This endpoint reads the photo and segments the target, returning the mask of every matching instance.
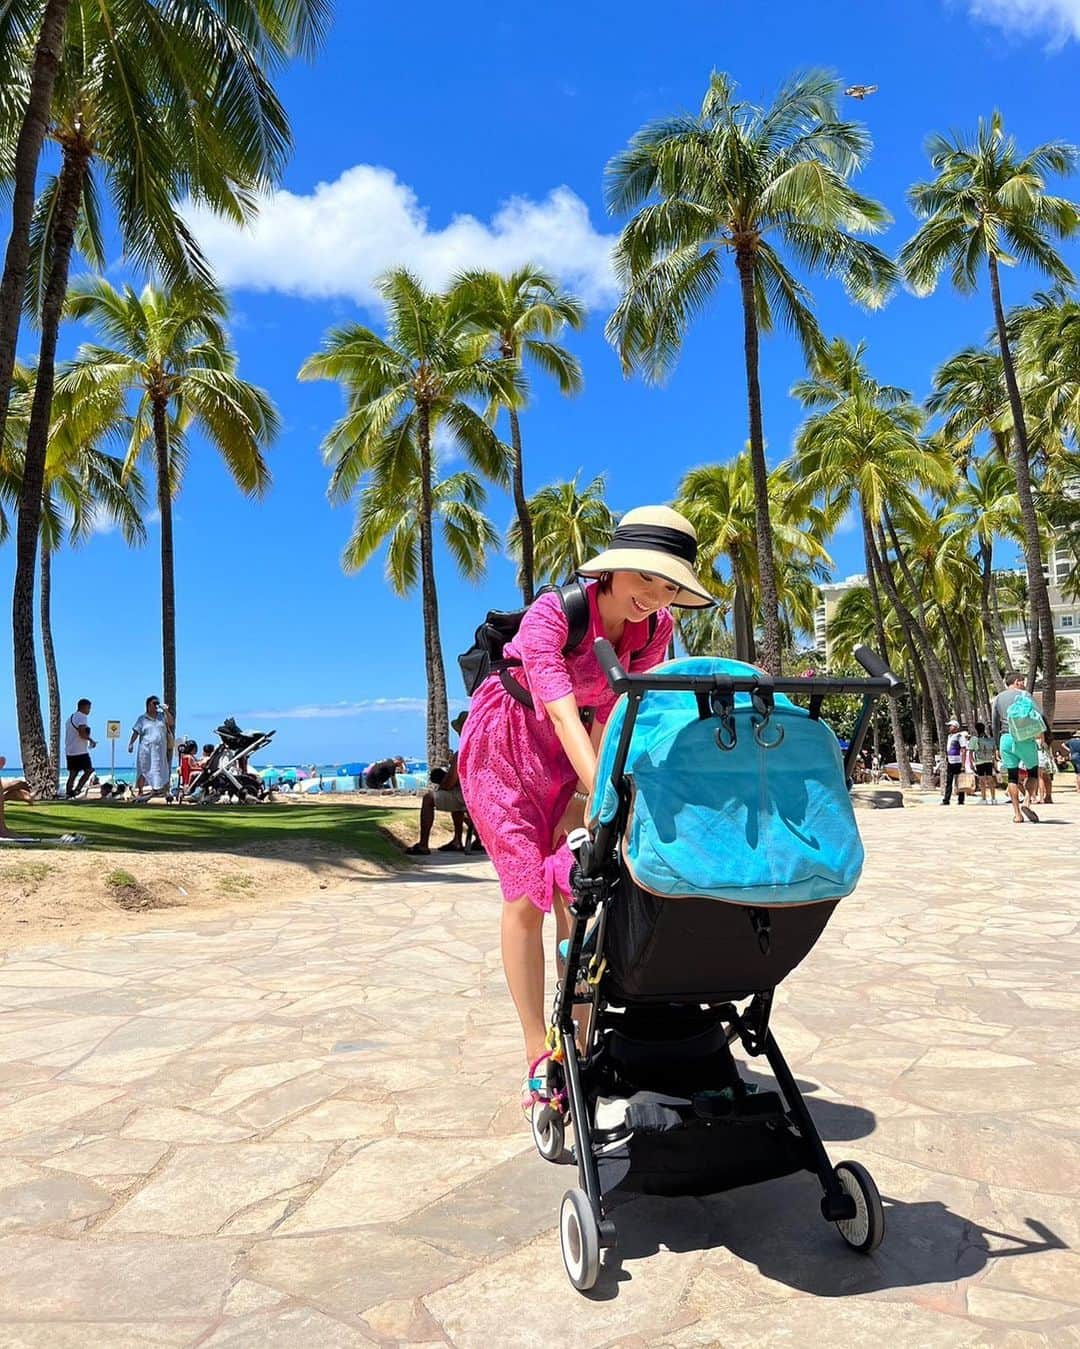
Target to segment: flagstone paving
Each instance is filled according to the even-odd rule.
[[[573,1293],[563,1273],[555,1227],[558,1201],[575,1174],[537,1159],[515,1103],[519,1045],[498,962],[498,896],[487,865],[442,859],[333,897],[10,953],[0,964],[0,1345],[124,1349],[130,1346],[479,1346],[668,1349],[796,1344],[926,1346],[1080,1345],[1080,937],[1080,797],[1066,789],[1038,827],[1012,825],[1003,806],[860,811],[869,858],[861,889],[841,906],[817,949],[783,988],[773,1022],[835,1158],[864,1160],[886,1196],[887,1241],[870,1260],[851,1253],[818,1215],[814,1182],[801,1176],[704,1199],[639,1198],[617,1209],[620,1242],[591,1297]]]

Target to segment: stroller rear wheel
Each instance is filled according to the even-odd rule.
[[[600,1260],[600,1236],[598,1224],[585,1191],[575,1187],[564,1194],[560,1210],[560,1242],[565,1268],[573,1286],[580,1291],[590,1291],[598,1279]]]
[[[547,1102],[537,1101],[532,1106],[530,1120],[533,1139],[538,1153],[544,1160],[554,1163],[560,1161],[564,1151],[565,1127],[562,1115]]]
[[[884,1213],[879,1192],[871,1175],[860,1163],[845,1160],[835,1167],[835,1174],[843,1190],[855,1200],[856,1212],[854,1218],[836,1221],[836,1226],[842,1238],[853,1250],[869,1255],[881,1244],[885,1229]]]

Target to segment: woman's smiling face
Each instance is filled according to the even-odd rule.
[[[640,622],[656,611],[669,605],[678,593],[679,587],[673,583],[651,574],[633,571],[617,571],[612,574],[611,589],[610,593],[618,616],[630,622]]]

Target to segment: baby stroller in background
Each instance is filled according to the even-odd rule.
[[[738,662],[704,659],[675,660],[646,675],[627,676],[609,643],[600,639],[595,650],[611,686],[622,695],[605,731],[590,808],[592,831],[575,831],[572,918],[549,1034],[546,1091],[531,1111],[534,1142],[546,1161],[561,1159],[566,1122],[573,1122],[579,1185],[563,1195],[559,1225],[563,1261],[573,1286],[588,1291],[598,1279],[601,1250],[616,1245],[616,1230],[604,1204],[611,1191],[704,1195],[806,1170],[821,1182],[821,1212],[853,1249],[870,1253],[883,1239],[884,1215],[876,1184],[856,1161],[833,1165],[769,1025],[774,989],[812,949],[838,902],[857,882],[864,856],[847,791],[877,697],[904,687],[872,652],[860,647],[855,656],[874,678],[774,679]],[[825,696],[861,693],[862,710],[843,763],[835,736],[819,719]],[[751,1058],[764,1054],[779,1090],[756,1090],[740,1077],[729,1047],[736,1039]],[[587,1010],[577,1045],[573,1015]],[[794,705],[787,694],[808,696],[808,708]]]
[[[265,800],[271,794],[259,776],[248,769],[249,758],[270,744],[276,732],[243,731],[230,716],[215,730],[221,741],[213,750],[209,758],[184,792],[182,800],[212,802],[224,799],[233,799],[240,803]]]

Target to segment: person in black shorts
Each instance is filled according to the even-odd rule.
[[[996,804],[996,791],[997,781],[994,765],[995,743],[987,734],[985,725],[982,721],[974,723],[975,734],[969,737],[968,749],[973,763],[973,768],[983,803]],[[989,802],[987,795],[989,789]]]
[[[69,716],[65,729],[65,756],[69,773],[65,793],[66,799],[73,800],[80,796],[93,771],[90,751],[97,743],[91,738],[88,716],[91,709],[91,700],[79,699],[75,712]]]
[[[385,789],[389,784],[394,791],[398,790],[397,773],[405,771],[405,762],[402,757],[384,759],[369,766],[364,774],[364,782],[366,787],[373,790]]]

